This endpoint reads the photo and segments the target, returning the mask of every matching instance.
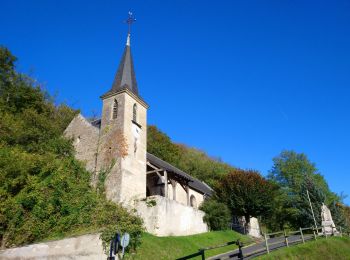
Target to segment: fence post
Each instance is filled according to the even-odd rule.
[[[305,244],[305,242],[302,229],[300,226],[300,232],[303,244],[304,242]]]
[[[203,249],[198,250],[200,251],[201,255],[201,259],[204,260],[205,260],[205,250]]]
[[[313,228],[313,232],[315,240],[317,240],[315,229],[316,228]]]
[[[340,235],[342,238],[342,227],[340,225]]]
[[[243,245],[240,241],[238,241],[239,251],[238,259],[239,258],[241,260],[245,259],[244,258],[242,249]]]
[[[286,246],[289,247],[288,239],[286,231],[284,229],[284,234]]]
[[[268,254],[270,253],[269,249],[267,236],[265,232],[264,234],[265,242],[266,249]]]

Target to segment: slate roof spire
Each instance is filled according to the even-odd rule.
[[[138,89],[137,84],[134,67],[133,60],[131,52],[130,43],[130,34],[128,33],[126,45],[117,71],[113,82],[111,90],[108,92],[118,92],[125,89],[128,89],[133,93],[138,96]]]
[[[130,45],[130,35],[131,37],[130,30],[131,24],[136,21],[133,17],[131,12],[129,12],[129,17],[126,21],[129,27],[126,44],[122,57],[111,88],[107,93],[103,96],[121,91],[127,89],[137,96],[139,96],[133,61]]]

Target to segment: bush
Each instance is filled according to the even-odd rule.
[[[142,220],[133,213],[107,200],[102,191],[98,192],[90,186],[91,173],[87,172],[84,166],[74,158],[74,150],[70,141],[62,137],[64,130],[77,112],[63,104],[55,105],[52,98],[28,77],[18,74],[15,70],[14,63],[16,58],[12,56],[8,50],[0,47],[0,197],[0,247],[17,246],[51,238],[60,238],[68,235],[95,232],[102,232],[101,236],[105,245],[117,231],[130,233],[134,249],[140,242],[139,238],[143,230]]]
[[[230,211],[226,205],[226,204],[217,201],[213,199],[209,199],[211,200],[205,200],[203,204],[199,208],[206,213],[203,219],[207,224],[208,225],[210,230],[224,230],[228,228],[228,224],[230,223],[231,219]]]
[[[73,158],[56,159],[51,155],[33,155],[10,147],[0,147],[0,170],[6,174],[1,176],[5,178],[0,190],[2,197],[0,204],[0,223],[3,228],[0,232],[3,246],[7,247],[25,244],[53,237],[61,237],[72,233],[103,231],[103,240],[108,243],[110,233],[121,232],[129,232],[136,247],[142,231],[142,220],[138,217],[120,206],[106,200],[104,194],[100,194],[90,187],[90,173],[85,170],[83,166]]]

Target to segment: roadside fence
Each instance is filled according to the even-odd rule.
[[[251,248],[251,246],[243,247],[243,243],[238,240],[229,242],[224,244],[200,249],[195,253],[176,259],[179,260],[185,260],[200,256],[202,260],[205,260],[205,251],[223,247],[234,244],[238,245],[238,250],[233,251],[229,256],[230,258],[241,259],[255,255],[258,255],[266,253],[269,254],[271,250],[276,249],[282,247],[288,247],[293,244],[304,243],[310,240],[316,240],[321,237],[338,236],[348,235],[350,238],[350,232],[348,231],[344,233],[342,227],[338,227],[339,230],[336,230],[336,228],[332,228],[331,234],[327,233],[324,228],[320,227],[308,227],[306,228],[300,228],[294,231],[286,230],[270,233],[264,233],[262,245],[259,249],[243,254],[242,249]]]
[[[271,233],[264,233],[265,247],[262,251],[266,250],[269,255],[270,251],[270,248],[275,245],[280,245],[281,241],[275,238],[284,237],[284,246],[289,247],[290,244],[301,243],[305,243],[305,241],[314,239],[315,241],[319,237],[323,237],[327,238],[330,236],[343,236],[342,227],[339,227],[339,231],[336,231],[336,228],[332,228],[332,232],[330,235],[326,233],[325,229],[321,227],[310,227],[306,228],[300,228],[299,230],[291,231],[287,231],[285,230],[277,232]],[[288,240],[290,236],[294,236],[292,240]],[[296,237],[299,233],[299,238]],[[253,253],[258,253],[257,251]]]
[[[215,246],[199,249],[200,250],[196,253],[183,257],[176,259],[179,260],[185,260],[189,259],[199,256],[201,256],[201,260],[205,260],[205,251],[211,250],[235,244],[236,245],[238,246],[238,253],[233,254],[229,257],[238,257],[238,259],[243,259],[243,255],[242,250],[243,244],[239,239],[235,241],[233,241],[227,242],[227,243]]]

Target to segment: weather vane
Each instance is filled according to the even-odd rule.
[[[128,34],[130,34],[131,30],[131,26],[136,20],[134,17],[132,12],[130,10],[128,13],[128,19],[124,21],[128,24]]]

